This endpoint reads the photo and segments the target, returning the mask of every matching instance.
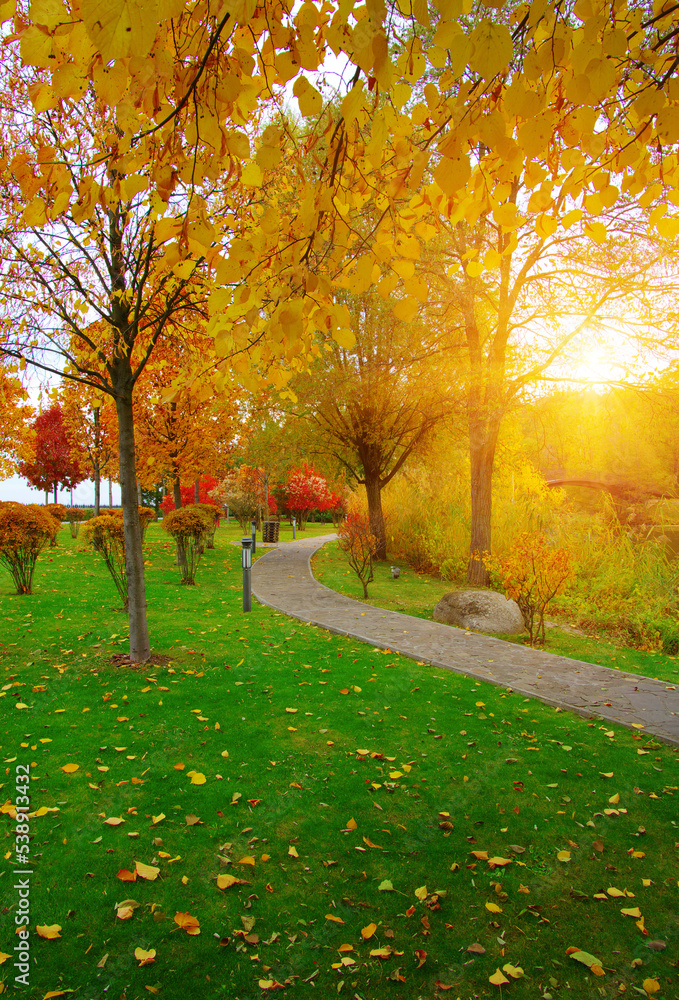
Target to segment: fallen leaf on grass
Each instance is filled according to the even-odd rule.
[[[122,881],[136,881],[137,877],[137,872],[130,872],[128,869],[124,868],[118,872],[116,877]]]
[[[177,926],[185,930],[190,936],[195,936],[200,934],[200,927],[198,919],[187,912],[177,912],[174,917],[174,921]]]
[[[515,967],[510,963],[506,963],[503,967],[503,971],[509,976],[514,979],[518,979],[524,977],[524,970],[520,967]]]
[[[648,995],[652,995],[658,992],[661,988],[658,979],[648,978],[642,982],[642,986]]]
[[[36,931],[39,936],[45,939],[55,939],[60,937],[61,926],[57,924],[52,925],[40,925],[36,927]]]
[[[353,817],[347,822],[346,826],[346,829],[350,830],[354,830],[357,828],[357,824],[354,818]]]
[[[131,918],[135,909],[141,905],[134,900],[126,900],[116,905],[116,917],[121,920],[126,920]]]
[[[180,762],[174,765],[174,769],[179,770],[184,770],[185,766],[185,764]]]
[[[161,812],[160,814],[156,816],[152,816],[152,825],[156,825],[166,818],[165,814]]]
[[[485,907],[489,912],[494,913],[499,913],[503,912],[501,907],[494,903],[490,902],[486,902]]]
[[[415,956],[418,961],[417,969],[421,968],[425,963],[427,959],[427,952],[422,949],[415,949]]]
[[[367,940],[372,937],[377,929],[377,924],[370,922],[366,927],[362,928],[361,933],[363,940]]]
[[[297,858],[299,857],[297,850],[294,846],[295,845],[291,845],[288,849],[288,854],[290,857]]]
[[[391,880],[385,879],[380,883],[378,887],[378,891],[394,891],[393,884]]]
[[[160,871],[160,868],[137,861],[135,861],[135,871],[136,875],[146,880],[152,881],[156,879]]]
[[[104,820],[105,824],[116,827],[125,823],[124,819],[120,817],[110,817]]]
[[[260,979],[258,982],[259,987],[263,990],[283,989],[286,987],[275,980],[270,980]]]
[[[242,885],[251,884],[245,880],[237,878],[235,876],[228,874],[222,874],[217,877],[217,885],[219,889],[226,889],[236,884]]]
[[[486,954],[486,949],[479,943],[473,943],[466,949],[468,953],[476,954]]]
[[[145,950],[140,947],[136,947],[134,952],[134,956],[139,962],[139,967],[141,967],[153,963],[155,959],[156,953],[155,949]]]
[[[570,851],[562,850],[557,853],[557,860],[563,863],[567,863],[571,861],[571,855]]]
[[[493,857],[488,859],[489,864],[492,871],[496,867],[503,867],[513,863],[512,859],[509,859],[501,857]]]
[[[495,973],[489,977],[489,981],[491,984],[500,986],[504,985],[509,984],[510,980],[497,968]]]
[[[285,711],[289,714],[296,714],[299,710],[295,708],[286,708]]]
[[[4,964],[5,961],[11,957],[13,957],[11,955],[6,953],[0,952],[0,965]]]
[[[344,922],[341,918],[335,915],[331,914],[326,914],[325,919],[336,923],[343,924]]]
[[[392,953],[392,947],[386,946],[384,947],[378,948],[370,950],[370,957],[384,959],[386,959],[390,957]]]
[[[416,898],[421,901],[425,900],[428,894],[426,885],[418,888],[415,891]]]
[[[206,777],[203,773],[194,770],[187,772],[187,776],[189,776],[191,780],[191,784],[197,785],[201,785],[206,783]]]
[[[569,948],[566,953],[573,959],[588,967],[594,975],[601,976],[605,974],[601,962],[594,956],[588,953],[575,948]]]
[[[440,990],[447,991],[455,988],[453,984],[449,985],[444,984],[439,980],[435,980],[435,987]]]
[[[79,769],[79,765],[75,763],[67,763],[59,768],[65,773],[73,773]]]

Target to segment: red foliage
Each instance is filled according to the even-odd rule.
[[[303,528],[309,513],[313,510],[323,511],[334,506],[335,500],[324,477],[310,465],[305,464],[302,470],[294,468],[290,470],[284,489],[288,509],[300,519],[300,528]]]
[[[71,445],[67,437],[62,410],[57,404],[40,413],[31,426],[35,434],[35,456],[33,461],[20,463],[19,471],[34,487],[46,491],[54,491],[55,496],[58,487],[72,489],[86,478],[86,472],[71,452]]]
[[[208,474],[199,478],[199,503],[204,504],[209,504],[213,506],[218,506],[215,500],[211,498],[209,494],[217,485],[217,480]],[[195,494],[194,483],[188,485],[181,485],[181,501],[182,507],[194,505],[195,499]],[[160,505],[160,508],[165,515],[174,509],[174,498],[169,492]]]

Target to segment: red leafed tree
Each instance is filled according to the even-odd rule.
[[[218,506],[217,502],[210,496],[210,492],[217,486],[217,481],[213,476],[206,475],[200,477],[199,484],[199,503]],[[195,504],[195,488],[193,483],[181,486],[181,506],[183,507]],[[160,509],[166,514],[175,509],[174,498],[172,494],[168,493],[161,504]]]
[[[325,478],[310,465],[305,464],[303,469],[291,469],[284,488],[287,507],[298,520],[300,530],[305,530],[306,522],[311,511],[316,510],[322,511],[330,508],[335,502]]]
[[[43,490],[47,494],[52,490],[56,504],[58,488],[72,489],[86,478],[86,473],[83,467],[72,453],[71,445],[67,436],[62,410],[57,404],[37,415],[31,426],[34,435],[33,444],[33,459],[20,464],[19,471],[34,487]]]

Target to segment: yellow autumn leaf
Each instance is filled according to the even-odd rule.
[[[237,863],[244,865],[255,866],[255,860],[254,856],[245,856]]]
[[[524,976],[524,970],[520,967],[515,967],[510,963],[506,963],[503,967],[503,971],[512,978],[516,979],[520,978]]]
[[[334,922],[342,924],[345,922],[341,918],[335,915],[331,914],[326,914],[324,919]]]
[[[293,93],[298,101],[300,112],[304,117],[312,117],[316,116],[321,112],[323,105],[323,100],[321,95],[310,83],[306,77],[302,76],[298,76],[293,87]]]
[[[354,818],[352,817],[347,823],[345,828],[349,830],[353,830],[357,829],[357,824]]]
[[[491,984],[500,986],[508,984],[510,981],[501,971],[498,967],[495,973],[489,977],[489,981]]]
[[[206,777],[203,773],[194,770],[187,772],[187,776],[189,776],[191,780],[191,784],[197,785],[201,785],[206,783]]]
[[[52,925],[39,925],[36,927],[36,931],[39,936],[45,939],[55,939],[60,937],[61,926],[57,924]]]
[[[152,825],[156,825],[166,818],[165,814],[164,813],[160,813],[160,814],[156,816],[152,816]]]
[[[12,957],[11,955],[0,951],[0,965],[4,964],[4,962],[8,959]]]
[[[361,933],[363,939],[367,940],[372,937],[377,929],[377,925],[371,921],[366,927],[362,928]]]
[[[624,915],[630,916],[636,918],[641,918],[641,912],[639,907],[633,907],[631,908],[622,908],[620,912]]]
[[[153,963],[156,955],[156,950],[154,949],[145,950],[140,947],[136,947],[134,952],[134,956],[139,962],[139,967]]]
[[[296,847],[294,845],[290,845],[288,849],[288,854],[290,857],[297,858],[299,857]]]
[[[505,25],[492,22],[488,19],[483,19],[471,34],[470,38],[472,49],[469,58],[469,64],[472,69],[488,80],[500,72],[509,64],[514,52],[514,47],[510,31]]]
[[[190,936],[195,936],[200,934],[200,928],[198,919],[187,912],[177,912],[174,917],[174,921],[177,926],[185,930]]]
[[[120,817],[110,817],[106,819],[105,818],[104,823],[110,826],[117,826],[121,825],[125,823],[124,819]]]
[[[557,860],[563,863],[567,863],[571,861],[571,851],[562,850],[557,853]]]
[[[426,885],[420,887],[415,890],[415,895],[418,900],[423,901],[425,900],[428,894],[427,887]]]
[[[59,768],[65,773],[73,773],[79,769],[79,765],[75,763],[68,763]]]
[[[642,982],[642,986],[648,995],[652,995],[659,992],[661,987],[659,981],[653,978],[647,978]]]
[[[151,881],[155,880],[159,874],[161,868],[136,861],[135,864],[135,871],[138,876],[146,880]]]
[[[492,902],[486,902],[485,907],[489,912],[494,913],[499,913],[503,912],[500,906]]]

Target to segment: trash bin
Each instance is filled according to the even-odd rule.
[[[264,521],[262,529],[262,538],[263,542],[274,543],[278,543],[279,539],[279,528],[280,526],[278,521]]]

